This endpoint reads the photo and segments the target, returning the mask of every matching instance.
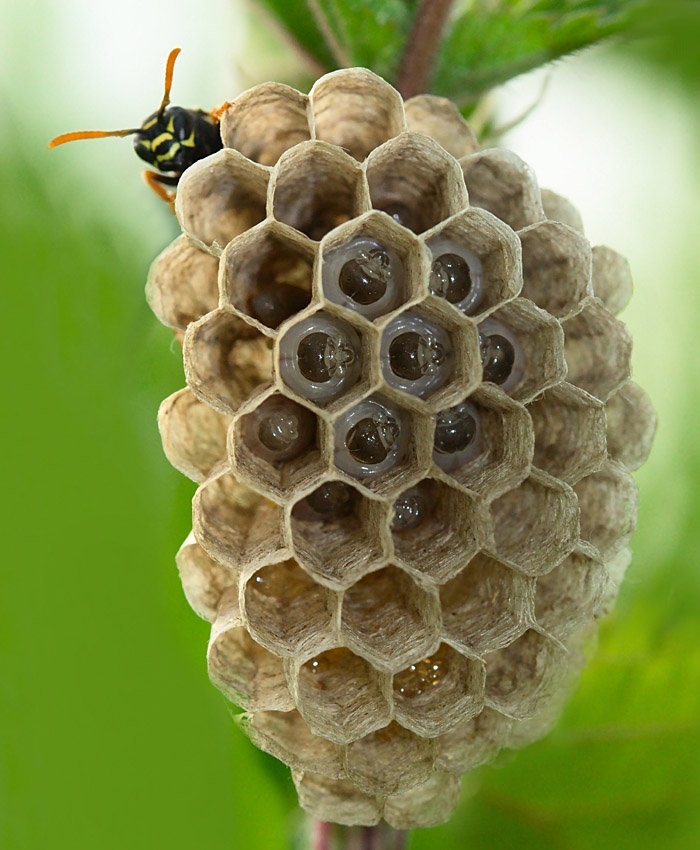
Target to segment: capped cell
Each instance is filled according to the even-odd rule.
[[[209,556],[196,541],[193,533],[190,534],[176,555],[176,562],[186,599],[194,611],[202,618],[212,623],[216,618],[220,602],[225,592],[231,587],[237,588],[239,574],[238,571],[219,563]]]
[[[440,610],[436,593],[421,588],[404,572],[394,566],[389,566],[364,577],[344,593],[341,616],[341,633],[347,645],[357,653],[367,658],[377,667],[388,672],[398,672],[414,660],[430,654],[436,647],[440,630]]]
[[[248,579],[242,591],[242,608],[251,636],[261,645],[280,656],[294,656],[301,653],[319,651],[330,643],[335,597],[329,590],[319,585],[292,560],[265,566]]]
[[[552,190],[543,188],[541,190],[541,198],[546,218],[555,222],[559,222],[567,225],[582,234],[584,233],[584,227],[582,217],[577,208],[567,199]]]
[[[393,694],[396,720],[403,726],[424,737],[436,737],[464,720],[477,715],[483,709],[484,669],[482,662],[467,658],[446,644],[442,644],[434,653],[413,663],[393,677]]]
[[[266,215],[266,202],[270,170],[253,162],[235,150],[225,148],[199,161],[188,167],[179,182],[175,203],[175,209],[178,220],[185,233],[218,255],[229,241],[265,219]]]
[[[486,706],[477,716],[461,723],[441,736],[437,739],[437,767],[459,776],[490,761],[502,746],[513,723],[512,719]]]
[[[479,146],[474,133],[463,117],[455,104],[447,98],[422,93],[407,100],[404,105],[407,125],[409,130],[432,137],[449,153],[457,159],[477,151]]]
[[[275,167],[271,200],[271,212],[274,218],[300,231],[313,240],[319,241],[332,229],[366,211],[369,207],[362,171],[355,159],[335,146],[321,141],[310,141],[299,144],[282,155]]]
[[[385,212],[391,216],[400,224],[417,233],[422,233],[468,206],[468,198],[462,173],[456,161],[436,142],[428,136],[407,131],[392,139],[371,153],[367,160],[366,171],[372,207]]]
[[[275,330],[286,320],[308,306],[311,300],[311,288],[316,252],[316,244],[291,228],[276,222],[268,221],[240,236],[228,245],[221,257],[223,302],[255,320],[262,331]]]
[[[487,544],[489,525],[487,511],[479,500],[436,479],[424,479],[400,493],[393,503],[391,529],[394,545],[394,558],[404,567],[421,577],[425,576],[438,583],[447,581],[465,567],[482,546]]]
[[[628,303],[632,295],[633,289],[633,283],[629,261],[623,256],[614,250],[606,246],[594,246],[593,251],[593,289],[595,296],[599,298],[609,311],[616,315],[621,312]]]
[[[444,299],[466,315],[480,315],[497,307],[518,295],[522,286],[521,248],[517,237],[510,228],[489,212],[472,206],[425,234],[426,243],[432,254],[432,264],[429,287],[433,294]]]
[[[497,560],[481,552],[452,580],[440,588],[440,599],[443,612],[444,634],[447,640],[464,652],[479,657],[508,645],[521,635],[534,621],[534,581],[513,571]]]
[[[346,68],[325,75],[316,82],[310,93],[314,122],[315,138],[326,141],[343,149],[357,160],[363,161],[370,152],[405,129],[405,122],[401,96],[394,88],[380,77],[365,68]]]
[[[362,793],[354,783],[346,779],[331,780],[324,776],[302,771],[292,771],[292,776],[298,796],[300,806],[313,817],[319,821],[336,823],[351,826],[359,824],[371,826],[380,822],[382,811],[380,800],[375,796]]]
[[[185,371],[188,384],[199,399],[224,414],[231,414],[258,388],[269,383],[272,378],[272,354],[269,341],[256,330],[226,308],[219,308],[189,326],[184,338],[183,351]]]
[[[608,451],[612,459],[620,461],[630,470],[636,470],[645,462],[650,451],[656,429],[656,416],[648,396],[643,389],[632,381],[628,381],[615,393],[610,397],[606,405]]]
[[[386,725],[391,717],[390,688],[388,679],[373,668],[371,664],[344,647],[329,649],[295,668],[292,678],[292,690],[300,712],[314,733],[339,744],[346,744]]]
[[[307,117],[308,101],[307,96],[288,86],[274,82],[267,82],[256,86],[243,93],[228,105],[221,118],[220,127],[224,147],[233,148],[252,161],[268,166],[273,166],[284,152],[295,145],[310,138],[309,122]]]
[[[368,571],[384,562],[389,552],[383,529],[386,523],[386,507],[383,502],[365,497],[347,482],[329,479],[292,506],[289,523],[292,545],[296,556],[306,569],[323,583],[339,589],[349,586]]]
[[[601,470],[580,480],[574,487],[579,502],[581,515],[581,539],[593,545],[604,561],[610,560],[628,545],[636,524],[638,504],[638,490],[633,478],[623,465],[615,461],[609,461]]]
[[[445,772],[435,771],[427,781],[407,791],[389,796],[385,802],[384,817],[388,824],[396,829],[411,829],[435,826],[447,821],[459,802],[461,782],[459,778]]]

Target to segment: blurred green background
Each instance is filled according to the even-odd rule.
[[[271,76],[284,62],[258,31],[249,31],[241,7],[215,0],[210,18],[191,0],[172,0],[166,24],[161,6],[133,2],[93,7],[86,1],[3,3],[0,31],[0,262],[3,284],[3,585],[0,604],[0,729],[0,846],[9,850],[200,848],[284,849],[299,818],[286,770],[253,749],[232,724],[223,699],[207,680],[204,658],[209,628],[190,611],[183,597],[172,558],[190,528],[191,484],[170,468],[161,451],[155,420],[159,401],[184,384],[179,351],[145,306],[143,287],[149,262],[177,233],[167,208],[144,188],[129,142],[114,140],[46,151],[47,139],[69,129],[131,125],[159,102],[163,60],[171,46],[183,45],[173,101],[210,107],[260,78],[268,59]],[[696,2],[664,4],[652,38],[566,60],[554,68],[551,91],[537,112],[506,141],[532,163],[544,184],[570,195],[580,187],[584,217],[593,241],[608,242],[630,257],[637,287],[633,302],[623,315],[636,341],[635,378],[649,391],[661,421],[654,450],[640,474],[641,507],[631,568],[616,611],[602,627],[599,650],[559,725],[545,741],[466,779],[463,805],[450,825],[414,834],[411,848],[698,848],[700,841],[700,292],[700,155],[700,19]],[[510,116],[527,104],[537,79],[509,84],[496,103]]]

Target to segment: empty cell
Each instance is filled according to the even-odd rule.
[[[324,776],[301,771],[293,771],[292,776],[296,787],[300,806],[316,820],[351,826],[359,825],[368,826],[376,825],[380,820],[382,811],[379,800],[374,796],[364,794],[349,780],[330,780]]]
[[[308,97],[290,87],[276,82],[268,82],[256,86],[240,95],[223,113],[220,124],[222,140],[225,147],[236,149],[247,158],[266,166],[273,166],[284,152],[295,145],[310,138],[309,122],[307,117]]]
[[[366,171],[372,205],[376,209],[384,211],[400,224],[417,233],[421,233],[467,207],[468,200],[463,178],[458,164],[441,146],[427,136],[415,133],[403,133],[375,150],[368,158]]]
[[[187,383],[202,401],[225,414],[231,414],[258,388],[268,383],[272,376],[272,360],[269,341],[256,330],[226,309],[222,308],[208,314],[197,322],[190,325],[185,336],[183,354]]]
[[[624,549],[630,540],[636,524],[638,501],[638,490],[633,478],[623,465],[617,462],[611,461],[598,472],[579,481],[574,488],[579,501],[581,516],[581,538],[595,547],[604,561],[612,558]]]
[[[656,429],[656,416],[649,398],[644,390],[632,381],[628,381],[616,393],[611,396],[606,405],[608,451],[611,458],[624,464],[628,469],[636,470],[645,462],[650,452]]]
[[[225,149],[196,162],[186,170],[179,182],[175,205],[178,219],[185,233],[219,253],[229,241],[265,219],[269,170],[252,162],[237,151],[230,149]]]
[[[486,706],[479,715],[458,725],[437,739],[437,767],[460,776],[490,761],[503,746],[514,720]]]
[[[146,296],[150,307],[162,323],[176,330],[184,332],[189,324],[218,307],[218,259],[195,246],[185,235],[181,235],[156,258],[150,267],[146,288]]]
[[[343,772],[340,746],[313,734],[308,725],[297,711],[261,711],[243,718],[241,724],[243,729],[255,746],[272,755],[293,769],[309,771],[332,778],[339,778]]]
[[[198,615],[212,623],[216,618],[219,605],[224,592],[238,584],[238,572],[215,561],[197,543],[192,532],[177,552],[176,562],[185,595],[189,604]]]
[[[371,794],[394,794],[404,792],[421,784],[428,780],[433,772],[434,748],[432,742],[417,736],[394,722],[349,745],[347,749],[347,775],[363,792]]]
[[[454,649],[442,643],[439,648],[431,655],[417,661],[395,675],[393,681],[393,690],[396,719],[400,724],[424,737],[434,737],[443,733],[460,722],[478,714],[483,709],[484,668],[481,662],[466,658]]]
[[[341,481],[328,481],[318,487],[306,497],[295,504],[291,512],[290,527],[295,555],[304,566],[324,583],[337,588],[347,587],[369,570],[384,561],[386,550],[381,528],[387,518],[384,503],[361,496],[356,489]]]
[[[322,653],[301,665],[297,672],[293,688],[297,704],[302,715],[315,733],[340,744],[346,744],[386,725],[391,718],[391,708],[388,696],[388,686],[381,675],[366,661],[345,648],[335,648]]]
[[[518,574],[496,560],[484,554],[479,554],[452,580],[440,588],[440,600],[443,613],[443,627],[446,638],[467,652],[480,656],[505,646],[521,635],[533,621],[534,581]]]
[[[567,383],[563,383],[548,390],[527,407],[533,422],[535,437],[534,462],[537,467],[571,484],[600,468],[607,458],[605,409],[601,402],[579,389]]]
[[[564,323],[566,361],[568,368],[567,381],[582,388],[604,402],[629,379],[630,373],[631,339],[625,327],[597,298],[590,301],[582,311]]]
[[[395,557],[409,569],[440,583],[449,579],[462,569],[487,541],[488,527],[488,514],[479,501],[444,483],[433,479],[424,480],[402,492],[393,503],[392,535],[394,543]]]
[[[372,150],[399,133],[404,129],[404,115],[401,97],[395,89],[381,78],[365,68],[349,68],[325,75],[315,84],[310,94],[315,122],[315,137],[340,147],[361,162]]]
[[[275,222],[266,222],[231,242],[222,255],[222,290],[226,302],[257,321],[264,328],[277,329],[281,323],[308,306],[311,300],[311,287],[316,249],[313,242],[290,228]]]
[[[592,621],[598,612],[604,595],[609,588],[609,576],[604,566],[581,549],[576,549],[561,564],[548,574],[539,578],[536,585],[535,608],[537,622],[545,630],[563,642],[578,628]]]
[[[568,666],[566,652],[550,639],[530,629],[519,639],[505,648],[486,656],[486,699],[489,706],[515,719],[529,719],[556,701],[558,690]]]
[[[573,550],[579,535],[579,508],[575,493],[565,484],[534,469],[531,476],[516,488],[493,501],[491,508],[495,546],[495,554],[519,571],[531,576],[544,575],[556,566]]]
[[[467,315],[475,315],[494,308],[516,296],[521,288],[520,244],[516,235],[494,215],[477,208],[470,208],[426,234],[426,242],[433,258],[430,282],[430,291]]]
[[[383,331],[380,353],[382,371],[387,384],[404,392],[423,398],[431,396],[452,377],[454,356],[451,338],[445,328],[419,311],[411,310],[401,314],[391,321]]]
[[[334,598],[331,592],[319,585],[291,559],[282,563],[272,564],[257,571],[246,583],[243,596],[244,611],[250,633],[262,645],[279,655],[288,656],[318,649],[329,642],[333,615]]]
[[[545,214],[547,219],[565,224],[582,234],[584,233],[584,227],[581,215],[578,210],[569,200],[549,189],[541,189],[541,199]]]
[[[432,95],[422,94],[409,99],[405,103],[406,122],[409,130],[432,137],[456,159],[475,152],[479,147],[474,133],[463,117],[454,103],[448,99]]]
[[[466,156],[460,160],[469,194],[470,205],[485,209],[496,216],[516,231],[520,230],[543,219],[544,215],[540,194],[535,175],[531,168],[512,152],[505,149],[489,149]]]
[[[617,315],[628,303],[632,295],[633,283],[629,261],[619,253],[606,246],[594,246],[593,251],[593,292],[613,314]]]
[[[592,296],[592,253],[590,243],[582,234],[567,225],[554,221],[543,221],[522,230],[519,234],[522,245],[523,277],[524,281],[521,294],[556,317],[562,318],[577,312],[585,298]]]
[[[353,158],[336,147],[320,141],[310,141],[298,145],[281,156],[275,170],[275,181],[272,199],[272,214],[276,220],[287,224],[316,241],[338,226],[365,211],[368,207],[366,199],[361,169]]]
[[[435,648],[440,628],[440,614],[437,596],[422,589],[405,573],[393,565],[366,576],[346,591],[343,597],[341,631],[349,647],[368,657],[377,665],[392,672],[400,670],[413,659],[429,652]]]
[[[410,790],[389,797],[385,802],[384,818],[388,824],[396,829],[411,829],[435,826],[447,821],[459,802],[459,798],[461,783],[459,778],[446,772],[435,772],[426,782]]]

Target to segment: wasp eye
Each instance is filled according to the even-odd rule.
[[[293,401],[282,397],[269,398],[250,414],[245,417],[245,438],[251,449],[262,458],[273,463],[295,459],[304,453],[313,441],[315,434],[315,417],[310,411]]]
[[[443,298],[453,304],[464,301],[469,295],[472,289],[472,281],[470,267],[464,258],[459,255],[451,253],[442,255],[433,261],[429,286],[431,293]]]
[[[434,501],[429,481],[425,481],[407,490],[397,498],[393,505],[393,512],[392,531],[405,531],[415,529],[424,523],[432,514],[434,507]]]

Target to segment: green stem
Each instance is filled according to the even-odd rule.
[[[405,100],[427,91],[441,40],[454,0],[423,0],[415,18],[402,59],[397,79],[397,88]]]

